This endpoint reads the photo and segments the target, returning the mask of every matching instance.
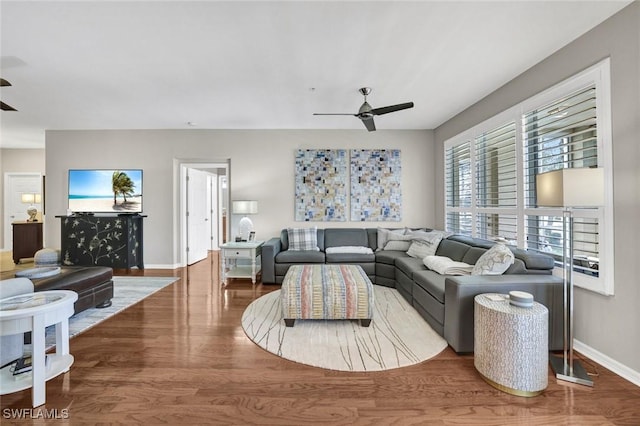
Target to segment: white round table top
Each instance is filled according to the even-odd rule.
[[[54,310],[66,305],[74,303],[78,298],[77,293],[67,290],[50,290],[46,291],[17,295],[0,300],[0,320],[11,319],[11,318],[28,316],[38,312],[49,311]]]

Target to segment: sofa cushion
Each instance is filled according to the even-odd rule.
[[[503,244],[496,244],[482,255],[475,264],[471,275],[502,275],[514,261],[515,257],[511,250]]]
[[[396,267],[406,275],[407,277],[412,278],[414,272],[419,271],[425,270],[427,269],[424,265],[421,259],[405,256],[407,257],[401,257],[396,259]]]
[[[319,251],[317,236],[317,227],[313,227],[309,228],[288,228],[287,233],[289,245],[289,251]]]
[[[276,263],[284,263],[288,264],[303,263],[325,263],[325,256],[324,252],[312,250],[302,251],[288,250],[279,252],[275,257]]]
[[[416,284],[418,286],[428,293],[435,299],[444,305],[445,293],[445,281],[447,277],[439,274],[434,271],[424,270],[426,271],[418,271],[414,273],[413,277]],[[421,303],[425,308],[429,308],[428,304],[421,302]],[[417,295],[414,289],[414,297]]]
[[[395,265],[396,259],[401,258],[405,258],[409,256],[403,251],[383,250],[385,251],[379,251],[375,253],[375,258],[376,263],[380,263],[384,264]]]
[[[368,254],[364,253],[331,253],[327,252],[325,256],[326,260],[326,263],[371,263],[375,262],[375,255],[372,253]]]
[[[366,229],[354,228],[327,228],[324,233],[324,244],[325,250],[330,247],[353,246],[359,246],[368,247],[369,242]]]
[[[469,245],[450,239],[443,239],[440,243],[436,251],[436,255],[450,258],[455,261],[463,261],[463,259],[470,247]]]

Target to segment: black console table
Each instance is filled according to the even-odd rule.
[[[67,265],[92,266],[108,266],[118,269],[124,268],[129,269],[134,266],[143,269],[143,219],[144,215],[112,215],[108,216],[88,215],[74,215],[70,216],[55,216],[61,219],[61,246],[62,264]]]

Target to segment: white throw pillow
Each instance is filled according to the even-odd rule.
[[[394,236],[401,236],[405,234],[405,229],[390,230],[383,228],[378,228],[377,233],[377,251],[383,250],[390,239]]]
[[[406,252],[409,248],[411,244],[410,240],[401,241],[403,240],[390,240],[392,241],[388,241],[383,250],[388,251],[388,250],[395,251],[401,251]]]
[[[441,236],[432,241],[420,240],[413,240],[407,252],[409,256],[422,259],[427,256],[434,255],[439,244],[441,240]]]
[[[502,275],[509,267],[515,261],[515,257],[512,251],[504,244],[496,244],[485,252],[476,262],[472,271],[472,275]]]
[[[317,243],[317,227],[313,227],[311,228],[289,228],[287,229],[289,244],[289,250],[294,251],[319,251]]]
[[[353,254],[374,254],[371,248],[363,246],[338,246],[334,247],[329,247],[324,250],[328,254],[342,254],[346,253]]]

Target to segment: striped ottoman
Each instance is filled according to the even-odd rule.
[[[287,327],[293,327],[295,319],[359,319],[362,326],[369,327],[372,317],[374,300],[373,285],[361,267],[357,265],[334,264],[334,265],[319,264],[315,265],[295,265],[290,267],[284,278],[281,289],[281,301],[283,317]]]

